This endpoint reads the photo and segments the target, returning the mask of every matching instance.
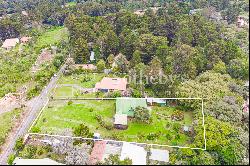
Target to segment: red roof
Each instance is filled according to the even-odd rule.
[[[26,43],[27,42],[32,38],[30,37],[23,37],[20,39],[22,43]]]
[[[106,146],[106,141],[99,141],[95,142],[95,143],[90,156],[89,163],[90,165],[94,165],[99,161],[101,161],[104,155],[105,150]]]
[[[96,83],[95,88],[98,89],[103,89],[118,90],[125,91],[127,87],[127,79],[125,78],[112,78],[104,77],[101,81],[101,82]]]

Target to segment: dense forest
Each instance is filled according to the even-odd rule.
[[[249,0],[234,1],[222,0],[151,0],[145,1],[141,0],[98,0],[94,1],[76,0],[73,5],[66,5],[73,2],[69,0],[15,0],[11,1],[0,0],[0,41],[13,37],[19,37],[24,34],[34,35],[39,27],[62,26],[67,27],[69,34],[69,41],[67,49],[77,64],[89,63],[90,51],[95,51],[96,66],[102,68],[111,68],[114,61],[118,61],[115,73],[125,73],[127,77],[134,77],[139,80],[141,75],[154,76],[167,76],[166,82],[162,83],[149,84],[144,76],[140,84],[130,84],[133,97],[142,97],[146,95],[158,97],[201,97],[206,99],[205,104],[207,147],[206,151],[183,149],[179,149],[177,154],[171,154],[171,164],[244,164],[249,152],[249,135],[248,120],[242,112],[242,106],[248,95],[248,91],[244,86],[245,82],[249,80],[249,57],[248,28],[237,29],[234,25],[240,14],[249,12]],[[194,147],[202,145],[203,138],[196,137],[194,141]],[[196,111],[197,102],[189,102],[186,106]],[[217,20],[212,18],[213,13],[220,12],[223,19]],[[192,9],[204,9],[202,13],[189,14]],[[138,10],[143,10],[143,14],[139,15],[134,12]],[[21,11],[27,11],[28,16],[22,15]],[[8,69],[0,68],[1,73]],[[203,132],[202,128],[195,132]],[[6,86],[4,82],[1,86]]]

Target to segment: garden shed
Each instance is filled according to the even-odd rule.
[[[165,99],[155,98],[147,98],[147,103],[149,103],[151,105],[157,105],[162,106],[166,106],[166,100]]]
[[[128,125],[127,127],[127,115],[125,114],[116,114],[114,118],[114,124],[115,128],[119,129],[123,129],[123,130],[127,129]]]

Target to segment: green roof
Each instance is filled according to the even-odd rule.
[[[146,99],[136,98],[117,98],[116,101],[116,114],[125,114],[132,117],[134,116],[134,112],[133,109],[136,109],[134,108],[141,106],[139,107],[143,107],[147,108],[147,106]]]

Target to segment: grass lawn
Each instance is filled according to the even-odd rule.
[[[15,120],[20,116],[21,112],[21,110],[17,109],[10,112],[7,112],[0,115],[0,146],[4,143],[7,136],[11,129],[12,129],[14,121]]]
[[[76,6],[77,3],[73,1],[71,2],[66,3],[66,6],[71,7],[72,6]]]
[[[129,121],[127,130],[120,130],[114,129],[108,130],[100,125],[96,119],[96,115],[101,115],[104,121],[110,124],[113,122],[113,117],[115,113],[115,101],[111,100],[104,100],[100,101],[92,100],[81,100],[79,101],[74,101],[72,105],[67,105],[67,102],[62,103],[62,101],[56,101],[62,104],[54,103],[50,104],[44,111],[38,121],[34,128],[39,129],[41,133],[58,134],[64,133],[65,129],[71,129],[79,124],[83,123],[89,127],[92,132],[100,133],[103,138],[109,139],[122,140],[134,142],[139,142],[154,143],[172,145],[184,146],[188,146],[191,142],[191,137],[179,131],[183,125],[192,125],[192,113],[188,112],[184,112],[184,120],[179,122],[173,122],[169,117],[176,109],[172,107],[152,107],[151,110],[152,123],[150,124],[141,123],[130,120]],[[180,129],[174,129],[177,125]]]
[[[106,74],[94,73],[84,73],[79,75],[75,74],[69,76],[65,76],[61,77],[59,81],[58,80],[58,84],[76,84],[84,88],[94,88],[95,84],[100,81],[101,81],[101,80],[105,75]]]
[[[68,76],[64,76],[59,79],[58,84],[59,84],[57,88],[54,91],[54,97],[75,97],[76,92],[77,93],[79,97],[92,98],[96,98],[95,93],[91,93],[83,94],[80,93],[80,90],[73,86],[74,85],[78,86],[82,88],[94,88],[96,83],[100,81],[105,75],[106,74],[94,73],[84,73],[82,74],[76,74]],[[60,84],[65,84],[72,85],[71,87],[69,86],[60,86]]]
[[[115,101],[103,101],[87,100],[85,101],[73,101],[73,105],[67,105],[66,102],[64,106],[54,107],[45,109],[38,121],[36,125],[36,127],[40,128],[42,133],[50,133],[59,132],[64,129],[66,128],[70,128],[71,129],[76,126],[83,123],[89,126],[92,131],[103,133],[97,129],[99,125],[96,119],[95,118],[96,115],[101,115],[109,120],[112,120],[112,118],[115,112]],[[54,105],[58,105],[58,102],[57,104]],[[81,103],[76,103],[79,102]]]
[[[40,50],[40,49],[51,45],[55,45],[61,42],[62,41],[66,41],[64,42],[68,41],[68,32],[66,28],[64,27],[57,27],[53,28],[47,31],[40,36],[38,38],[36,44],[36,48],[39,52]]]

